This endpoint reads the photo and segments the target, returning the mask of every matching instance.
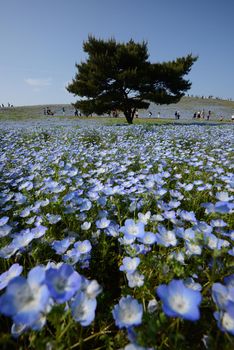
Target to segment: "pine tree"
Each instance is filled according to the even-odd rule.
[[[164,104],[177,103],[185,93],[191,86],[191,82],[183,78],[184,75],[188,74],[193,64],[198,58],[190,54],[172,61],[160,63],[150,63],[148,51],[146,42],[136,43],[132,40],[126,43],[117,43],[115,39],[111,39],[106,41],[89,36],[88,40],[83,44],[83,49],[88,55],[87,61],[76,64],[77,72],[71,83],[67,86],[67,90],[75,95],[82,97],[73,105],[87,115],[94,113],[99,115],[117,110],[123,112],[128,123],[132,124],[135,113],[137,109],[147,109],[151,102],[159,104]]]

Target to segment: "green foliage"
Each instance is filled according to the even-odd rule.
[[[67,91],[83,98],[74,104],[86,115],[94,113],[100,115],[104,113],[109,113],[113,110],[123,111],[128,123],[132,123],[135,113],[137,109],[147,109],[151,102],[159,104],[164,104],[177,103],[192,84],[183,78],[184,75],[188,74],[193,64],[198,58],[190,54],[172,61],[160,63],[149,63],[149,56],[146,42],[136,43],[132,40],[126,43],[118,43],[113,39],[106,41],[90,36],[83,46],[84,50],[88,55],[87,61],[75,65],[78,71],[75,77],[67,87]]]

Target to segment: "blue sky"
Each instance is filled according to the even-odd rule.
[[[151,63],[171,60],[191,53],[199,57],[188,77],[193,84],[189,94],[209,96],[210,95],[234,99],[234,47],[233,43],[234,31],[234,0],[0,0],[1,9],[0,28],[0,103],[19,105],[28,105],[62,103],[70,103],[75,101],[74,96],[66,91],[65,86],[74,76],[76,71],[75,64],[86,58],[82,47],[83,41],[87,40],[89,34],[105,39],[113,37],[118,41],[125,42],[132,38],[136,41],[147,40]]]

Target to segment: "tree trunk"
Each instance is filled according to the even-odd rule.
[[[128,110],[124,111],[124,114],[128,123],[129,124],[133,124],[133,120],[135,112],[135,108],[134,110]]]

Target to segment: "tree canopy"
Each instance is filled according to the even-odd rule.
[[[87,53],[88,57],[86,61],[76,65],[77,71],[75,77],[67,87],[67,90],[75,95],[82,97],[73,105],[86,114],[95,113],[99,115],[105,113],[109,113],[114,110],[122,111],[127,119],[128,123],[132,123],[135,113],[137,109],[147,109],[152,101],[157,104],[164,104],[177,103],[185,93],[191,86],[191,81],[184,79],[184,75],[188,74],[197,57],[190,54],[184,57],[177,58],[176,60],[160,63],[150,63],[147,45],[147,42],[136,43],[132,40],[126,43],[118,43],[114,38],[107,41],[90,36],[83,45],[83,49]]]

